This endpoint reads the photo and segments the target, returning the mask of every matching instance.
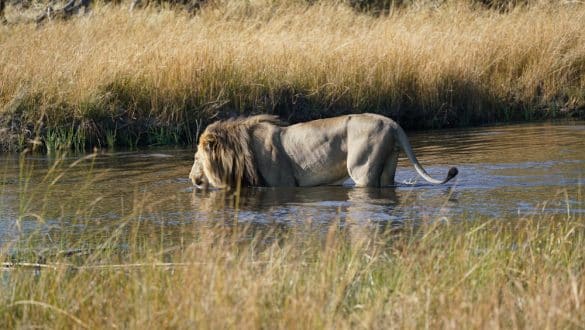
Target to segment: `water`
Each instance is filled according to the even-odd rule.
[[[326,228],[333,222],[363,226],[374,223],[389,224],[423,220],[472,221],[476,219],[515,219],[546,214],[558,214],[581,218],[585,212],[582,186],[585,175],[585,122],[557,124],[537,124],[410,133],[411,142],[419,160],[431,175],[442,179],[450,166],[455,165],[461,170],[456,180],[441,186],[430,185],[418,178],[410,163],[404,158],[400,159],[396,179],[398,183],[396,187],[369,189],[347,186],[303,188],[245,188],[239,198],[220,191],[201,192],[192,189],[187,177],[193,160],[193,149],[152,149],[128,152],[101,152],[96,155],[81,155],[62,158],[41,155],[0,154],[0,245],[26,237],[32,232],[39,232],[51,240],[65,233],[93,233],[97,236],[113,232],[121,221],[141,221],[143,233],[165,232],[172,237],[172,232],[189,224],[208,224],[212,223],[295,226],[309,223]]]

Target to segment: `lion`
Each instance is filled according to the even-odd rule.
[[[404,151],[419,175],[430,183],[437,184],[445,184],[459,173],[455,166],[450,169],[445,179],[439,180],[432,178],[419,163],[413,152],[407,136],[401,127],[391,119],[377,114],[363,113],[316,120],[288,126],[273,115],[259,115],[218,121],[208,126],[201,135],[191,171],[189,176],[194,186],[205,189],[211,187],[222,189],[235,188],[239,186],[302,187],[325,185],[338,185],[351,178],[357,187],[371,187],[392,186],[394,181],[400,147]]]

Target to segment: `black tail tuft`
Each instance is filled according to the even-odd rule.
[[[457,175],[459,171],[458,170],[456,167],[451,167],[449,171],[447,177],[443,183],[445,183],[452,179],[453,178]]]

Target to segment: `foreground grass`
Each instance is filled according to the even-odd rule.
[[[102,199],[82,199],[100,180],[89,167],[83,171],[88,180],[77,185],[75,194],[69,195],[57,190],[54,183],[67,178],[67,170],[84,162],[93,163],[94,154],[67,164],[58,157],[43,177],[33,177],[32,167],[22,158],[16,196],[5,196],[8,185],[0,185],[0,221],[15,221],[14,239],[0,245],[0,328],[305,328],[309,329],[372,328],[581,328],[585,321],[585,225],[582,214],[571,210],[569,200],[551,206],[564,214],[551,215],[545,212],[509,220],[465,219],[461,222],[427,219],[388,228],[390,224],[367,224],[361,221],[331,219],[328,229],[324,230],[308,221],[303,225],[285,226],[241,226],[235,219],[216,221],[211,211],[208,219],[188,219],[168,223],[155,213],[163,201],[145,197],[108,206],[120,219],[110,220],[97,218],[93,211]],[[19,204],[18,211],[11,216],[3,206],[11,201]],[[582,196],[579,190],[576,202],[580,205]]]
[[[446,225],[429,225],[399,233],[373,231],[365,235],[358,235],[333,224],[327,234],[320,235],[301,228],[246,238],[246,232],[220,227],[189,229],[191,240],[175,248],[164,247],[160,240],[136,240],[125,254],[114,249],[115,239],[88,255],[54,257],[48,261],[50,267],[36,269],[22,266],[6,269],[0,287],[0,326],[7,328],[47,327],[52,328],[141,328],[340,328],[580,328],[585,322],[585,228],[582,221],[544,218],[511,222],[483,221]]]
[[[0,143],[4,149],[19,148],[35,140],[52,149],[73,144],[79,148],[90,146],[184,143],[192,142],[200,126],[218,114],[252,112],[276,113],[295,121],[350,112],[375,111],[391,116],[407,127],[433,127],[474,124],[506,120],[526,120],[582,113],[585,103],[585,7],[580,3],[536,2],[507,11],[489,10],[472,1],[420,2],[416,5],[400,7],[388,14],[377,16],[355,10],[341,2],[255,1],[217,1],[205,6],[193,17],[176,11],[152,9],[128,13],[127,7],[98,5],[90,15],[69,20],[51,22],[39,27],[26,23],[0,26]],[[18,13],[7,9],[7,21],[17,21]]]

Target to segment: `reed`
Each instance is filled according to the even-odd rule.
[[[72,127],[83,133],[86,146],[107,146],[109,137],[116,136],[116,144],[186,143],[193,142],[198,122],[207,123],[217,116],[255,112],[276,113],[293,122],[351,112],[378,112],[392,117],[408,128],[459,126],[505,121],[575,116],[582,117],[585,98],[585,6],[577,2],[530,1],[506,10],[494,10],[475,1],[419,1],[394,7],[384,14],[376,15],[357,10],[344,2],[330,1],[213,1],[193,16],[170,9],[151,8],[129,12],[126,6],[97,5],[91,14],[66,21],[52,21],[40,26],[23,23],[0,26],[0,122],[4,147],[18,148],[18,141],[46,140],[49,131]],[[9,21],[17,21],[17,13],[9,7],[6,16]]]
[[[56,156],[44,177],[31,178],[31,167],[22,157],[18,201],[20,206],[16,215],[5,214],[9,208],[0,208],[0,220],[15,221],[14,239],[0,243],[0,328],[292,328],[322,329],[367,328],[581,328],[585,321],[585,227],[582,214],[572,211],[568,199],[566,214],[551,214],[544,206],[541,212],[511,220],[466,218],[450,219],[429,217],[389,228],[357,218],[359,225],[342,224],[333,217],[325,230],[307,222],[291,226],[254,226],[237,224],[237,218],[226,223],[210,219],[189,219],[189,204],[174,211],[186,214],[184,221],[169,223],[157,210],[162,203],[173,203],[172,195],[166,200],[153,200],[139,192],[133,201],[109,206],[120,218],[111,220],[96,218],[93,210],[102,200],[85,201],[83,195],[98,184],[100,177],[92,174],[93,154],[67,164],[64,156]],[[68,169],[81,164],[90,165],[84,173],[86,181],[77,185],[75,194],[67,195],[55,190],[55,183],[66,178]],[[0,195],[0,205],[7,199]],[[579,191],[578,203],[583,201]]]
[[[187,226],[183,237],[170,244],[160,235],[142,237],[136,223],[130,220],[101,240],[93,240],[93,249],[87,242],[71,241],[64,245],[86,247],[46,256],[39,265],[29,254],[30,263],[25,263],[27,254],[13,255],[2,252],[3,281],[0,287],[0,325],[9,328],[47,327],[54,328],[168,327],[179,328],[401,328],[439,327],[444,328],[529,328],[546,326],[553,328],[579,328],[585,321],[584,229],[582,221],[542,218],[529,220],[521,219],[513,223],[478,220],[449,225],[431,224],[392,233],[374,230],[358,234],[349,229],[341,229],[334,220],[328,232],[319,234],[308,227],[252,234],[245,228],[236,229],[219,226]],[[120,243],[129,241],[123,235],[130,235],[130,243],[123,250]]]

